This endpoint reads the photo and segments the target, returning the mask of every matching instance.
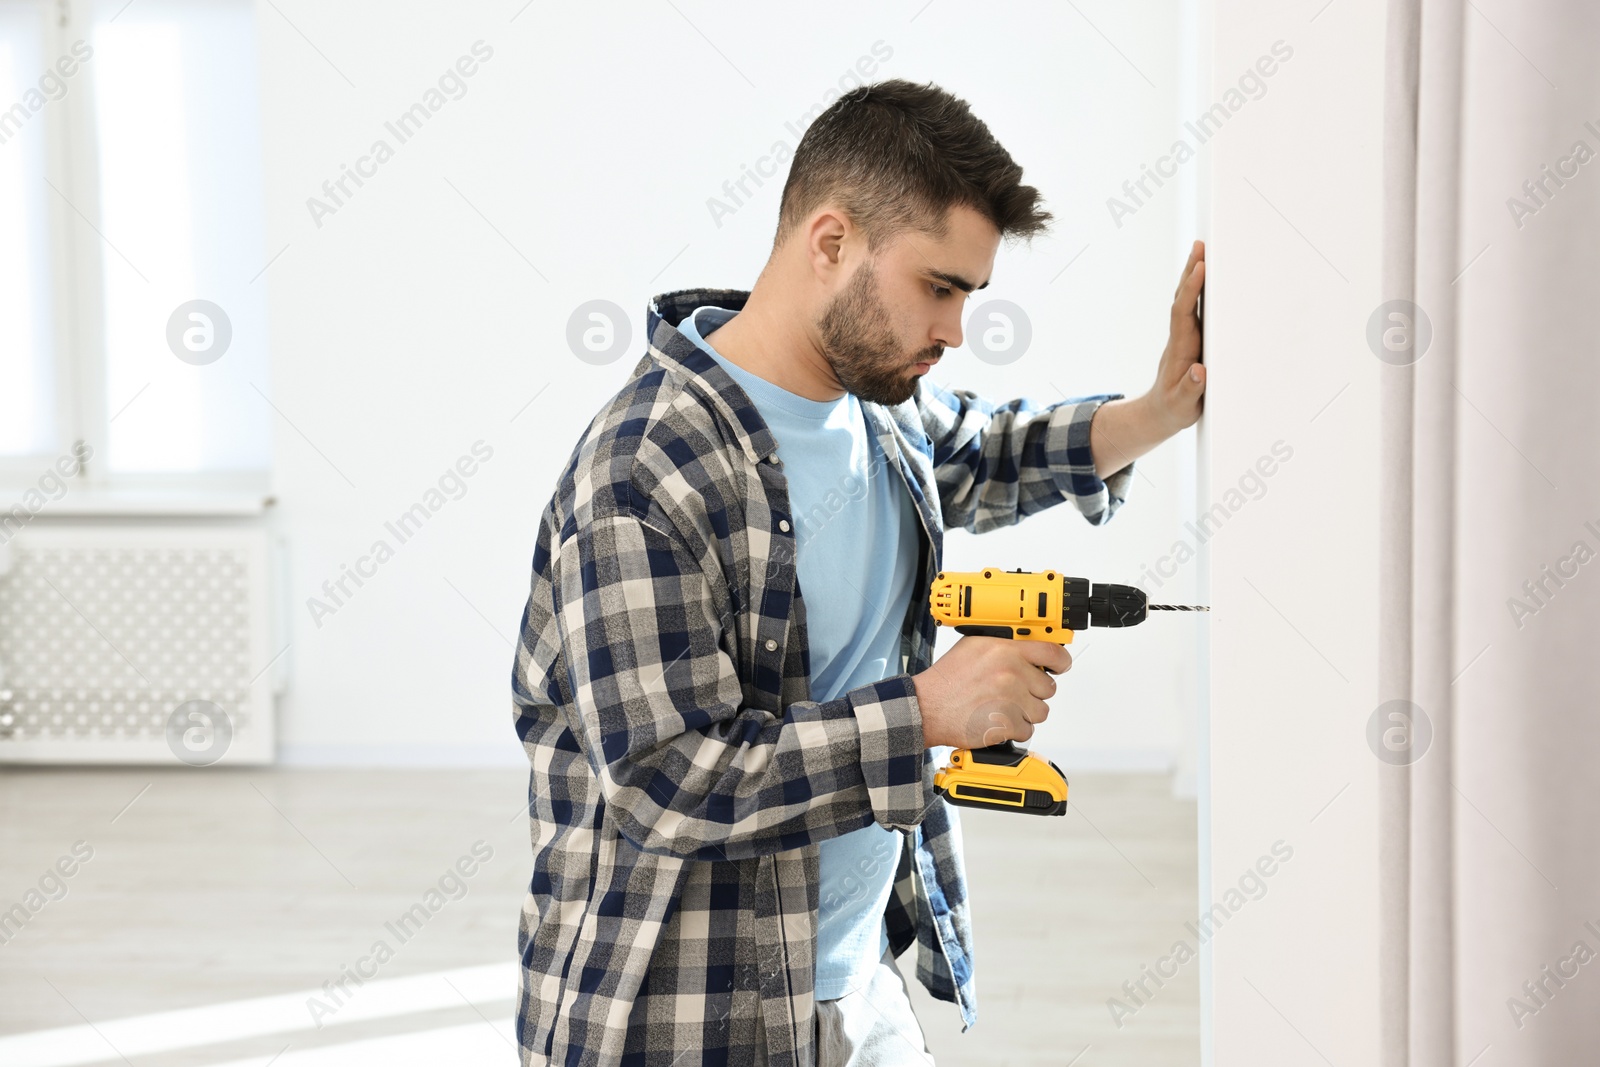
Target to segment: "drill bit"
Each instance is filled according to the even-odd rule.
[[[1204,611],[1208,612],[1210,610],[1209,606],[1166,605],[1162,604],[1146,604],[1148,610],[1160,610],[1183,611],[1187,612]]]

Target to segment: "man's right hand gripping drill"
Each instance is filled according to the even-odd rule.
[[[1050,642],[1014,640],[970,634],[961,638],[930,667],[912,678],[921,711],[926,748],[947,745],[959,749],[977,749],[1011,740],[1028,741],[1036,725],[1045,720],[1050,710],[1045,701],[1057,691],[1054,675],[1070,670],[1072,659],[1065,647]]]

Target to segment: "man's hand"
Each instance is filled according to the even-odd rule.
[[[1168,343],[1160,359],[1155,383],[1148,393],[1160,424],[1168,427],[1168,436],[1194,424],[1202,412],[1206,368],[1201,364],[1202,344],[1199,304],[1204,285],[1204,243],[1197,240],[1193,245],[1174,297]]]
[[[1199,304],[1204,284],[1204,243],[1196,241],[1183,271],[1172,305],[1168,343],[1159,361],[1155,384],[1139,398],[1107,401],[1096,410],[1091,425],[1091,445],[1097,475],[1104,480],[1178,432],[1196,423],[1203,408],[1206,372],[1203,364]]]
[[[962,749],[983,747],[1012,739],[1026,741],[1031,737],[1034,725],[1045,720],[1050,710],[1044,700],[1056,693],[1056,680],[1039,667],[1058,674],[1070,669],[1073,660],[1064,647],[1048,642],[965,635],[930,667],[912,678],[922,716],[925,747],[948,745]]]

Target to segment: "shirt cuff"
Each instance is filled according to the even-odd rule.
[[[860,740],[860,764],[876,822],[886,828],[909,830],[920,822],[937,797],[924,773],[925,749],[921,711],[910,674],[903,674],[854,689],[845,694],[857,721]]]
[[[1105,401],[1124,399],[1124,394],[1115,393],[1068,399],[1054,406],[1050,414],[1048,454],[1058,487],[1067,498],[1071,499],[1091,525],[1104,525],[1125,502],[1131,483],[1134,467],[1132,461],[1103,481],[1097,474],[1091,444],[1091,424],[1095,413]]]

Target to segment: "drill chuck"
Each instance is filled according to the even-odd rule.
[[[1143,591],[1133,586],[1109,583],[1092,583],[1085,578],[1063,577],[1063,626],[1072,630],[1082,630],[1089,626],[1106,627],[1125,627],[1139,624],[1146,620],[1147,598]]]

